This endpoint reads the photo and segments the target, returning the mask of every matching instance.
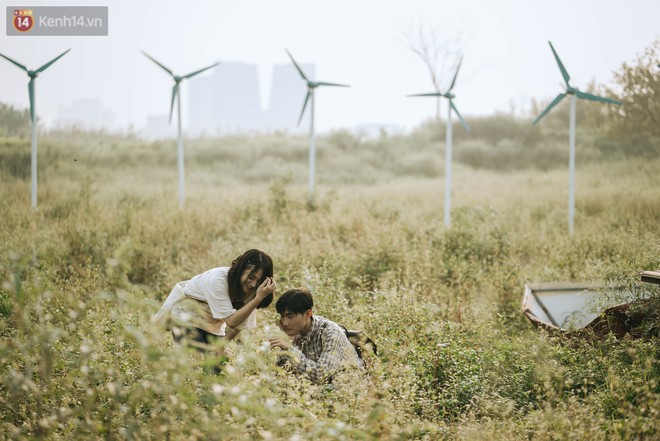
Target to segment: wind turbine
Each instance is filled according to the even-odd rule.
[[[554,107],[568,95],[570,95],[570,120],[569,125],[570,129],[569,136],[569,206],[568,215],[569,235],[572,236],[574,229],[574,197],[575,175],[575,120],[576,98],[609,103],[618,105],[623,104],[619,101],[594,95],[589,93],[579,91],[577,88],[573,87],[569,84],[570,77],[550,41],[549,43],[550,47],[553,53],[562,75],[566,86],[566,91],[558,95],[538,117],[533,121],[532,125],[534,125]]]
[[[35,81],[39,74],[47,69],[51,65],[71,50],[70,48],[58,56],[34,71],[28,70],[25,66],[2,54],[0,55],[7,60],[26,72],[30,78],[28,86],[30,105],[31,129],[31,176],[32,180],[31,201],[32,208],[36,208],[37,204],[37,144],[36,119]]]
[[[445,193],[444,216],[444,223],[446,228],[449,228],[451,223],[450,219],[451,205],[451,180],[452,158],[452,123],[451,118],[452,114],[452,110],[456,113],[461,123],[467,132],[471,134],[471,129],[467,123],[462,117],[453,102],[455,96],[452,92],[462,61],[462,57],[459,62],[453,79],[447,91],[443,93],[438,91],[430,93],[407,95],[411,97],[425,96],[430,97],[444,97],[448,99],[448,113],[446,127],[446,147],[445,170]]]
[[[142,52],[144,55],[164,70],[171,76],[175,83],[172,90],[172,94],[169,121],[171,122],[175,98],[177,100],[178,146],[178,163],[179,185],[179,204],[180,208],[183,208],[185,201],[184,156],[183,153],[183,146],[181,122],[181,93],[179,92],[180,82],[194,76],[218,65],[220,63],[215,63],[211,65],[183,76],[175,75],[172,70],[168,68],[143,51]]]
[[[309,80],[287,49],[285,50],[302,78],[302,79],[306,81],[308,90],[305,99],[299,119],[298,124],[299,125],[302,119],[308,102],[311,98],[310,113],[310,130],[309,173],[309,201],[310,207],[313,203],[314,197],[315,169],[315,134],[314,130],[315,100],[314,94],[316,87],[322,86],[351,87],[347,85],[325,82],[317,82]]]

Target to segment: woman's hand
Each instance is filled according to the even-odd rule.
[[[229,328],[235,328],[245,321],[263,299],[274,291],[275,291],[275,282],[272,277],[267,277],[256,290],[258,291],[250,297],[245,305],[231,315],[223,319]]]
[[[263,299],[273,292],[276,288],[276,284],[272,278],[268,277],[261,284],[257,289],[252,298],[251,296],[246,304],[231,315],[223,319],[230,328],[235,328],[245,321]]]
[[[267,277],[261,284],[257,289],[256,298],[260,301],[262,300],[270,294],[273,293],[276,287],[276,283],[272,277]]]

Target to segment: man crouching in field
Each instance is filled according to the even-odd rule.
[[[318,383],[331,382],[334,375],[347,368],[356,368],[364,371],[363,364],[359,358],[353,345],[349,342],[343,329],[337,324],[312,312],[313,300],[311,293],[305,289],[298,288],[288,290],[276,301],[276,308],[281,317],[279,323],[280,327],[293,341],[283,337],[270,338],[271,348],[277,348],[290,351],[280,358],[279,364],[290,367],[294,372],[306,375],[313,381]]]

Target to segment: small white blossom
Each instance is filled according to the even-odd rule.
[[[273,439],[273,435],[271,432],[261,429],[259,429],[258,432],[261,437],[265,440],[269,440]]]
[[[118,387],[116,383],[111,383],[113,382],[106,384],[106,387],[110,393],[114,395],[115,394],[118,392]]]

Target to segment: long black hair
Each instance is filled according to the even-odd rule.
[[[228,285],[230,298],[233,308],[239,309],[245,305],[246,298],[241,285],[241,276],[246,269],[250,268],[250,275],[262,270],[263,271],[262,278],[258,282],[258,286],[262,283],[265,278],[273,276],[273,263],[271,257],[263,251],[255,249],[251,249],[234,259],[228,272]],[[262,300],[257,307],[259,309],[265,308],[271,304],[273,300],[273,294],[271,293]]]

